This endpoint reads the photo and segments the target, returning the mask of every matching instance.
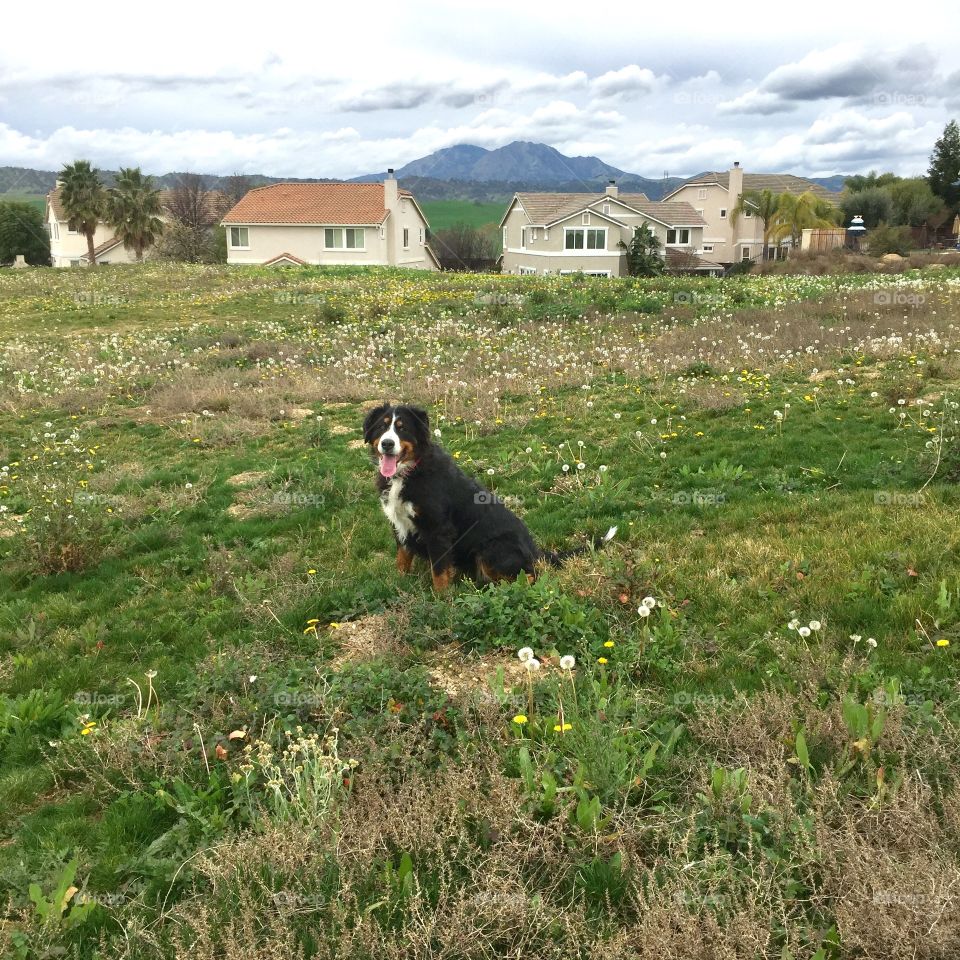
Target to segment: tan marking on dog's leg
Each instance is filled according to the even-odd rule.
[[[406,574],[410,572],[414,561],[415,556],[413,552],[409,550],[403,545],[398,545],[396,560],[397,571],[402,574]]]
[[[432,572],[433,586],[437,592],[441,592],[447,589],[452,581],[454,576],[454,571],[452,567],[448,567],[439,572],[435,571]]]

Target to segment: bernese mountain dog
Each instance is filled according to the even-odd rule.
[[[539,549],[525,524],[493,493],[465,474],[444,449],[432,441],[427,411],[415,406],[384,404],[367,412],[363,426],[364,440],[378,469],[376,481],[383,510],[392,525],[397,543],[397,569],[402,573],[409,572],[416,556],[429,561],[435,590],[444,590],[459,571],[481,582],[495,582],[524,575],[535,579],[540,561],[556,565],[589,547],[557,552]],[[617,531],[613,526],[599,543],[609,542]]]

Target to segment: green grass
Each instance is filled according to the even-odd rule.
[[[252,955],[623,956],[622,942],[668,944],[674,955],[801,957],[953,955],[957,930],[930,920],[957,869],[955,742],[960,711],[954,658],[960,642],[958,279],[954,271],[897,277],[618,281],[416,275],[400,271],[240,269],[147,265],[89,271],[35,270],[0,276],[0,507],[0,802],[3,808],[0,890],[11,904],[0,952],[31,959],[62,945],[78,957]],[[537,580],[479,590],[466,581],[437,597],[422,566],[401,578],[358,429],[368,402],[386,395],[424,402],[446,448],[522,514],[538,541],[556,549],[620,526],[615,542]],[[877,305],[874,293],[923,293],[919,306]],[[527,645],[544,663],[529,683],[516,651]],[[80,891],[44,914],[66,877]],[[560,655],[576,656],[574,674],[557,667]]]
[[[497,203],[485,203],[462,200],[443,200],[439,201],[423,201],[422,206],[432,231],[438,232],[461,222],[473,227],[480,228],[498,224],[505,211],[505,205]]]
[[[45,210],[45,206],[46,200],[45,196],[33,194],[4,193],[0,195],[0,201],[22,202],[26,202],[33,205],[42,212]]]

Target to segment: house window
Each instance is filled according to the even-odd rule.
[[[408,250],[409,246],[409,228],[404,227],[403,230],[403,248]]]
[[[68,235],[79,235],[79,231],[74,229],[70,228],[68,223],[68,229],[67,231]]]
[[[603,204],[602,209],[602,211],[605,215],[609,215],[610,211],[610,205],[608,204]]]
[[[80,265],[80,260],[78,259],[71,259],[68,264],[72,267],[79,267]]]
[[[353,249],[361,250],[365,249],[365,232],[363,228],[324,228],[324,248],[330,250]]]
[[[59,224],[57,221],[53,221],[51,225],[52,227],[52,234],[53,238],[59,240],[60,236],[59,229]]]
[[[584,212],[581,217],[581,221],[583,225],[589,225],[591,221],[590,220],[590,213]]]
[[[750,255],[751,249],[748,245],[742,248],[742,258],[741,256],[742,261],[747,261],[751,259]]]
[[[507,229],[505,226],[502,231],[502,243],[503,249],[507,249]]]
[[[249,249],[248,227],[230,227],[230,247],[236,249]]]
[[[753,214],[751,210],[747,209],[744,212],[744,217],[747,218],[752,218]]]
[[[702,217],[704,212],[703,208],[699,208],[695,210],[695,211],[698,215]]]
[[[689,229],[685,228],[680,229],[679,228],[667,229],[667,236],[666,243],[669,245],[685,245],[689,244]]]
[[[593,229],[567,229],[565,236],[565,250],[579,250],[583,249],[600,250],[606,249],[606,229],[600,228]]]
[[[419,244],[422,245],[424,244],[424,231],[422,227],[419,230]]]
[[[712,253],[714,249],[713,244],[703,244],[703,253]]]
[[[536,268],[524,266],[519,266],[518,271],[519,275],[535,275],[537,271],[536,272]]]
[[[704,200],[707,196],[707,192],[706,188],[698,188],[698,200]]]
[[[721,208],[720,210],[720,214],[719,214],[721,219],[726,219],[727,215],[727,209],[725,208]]]

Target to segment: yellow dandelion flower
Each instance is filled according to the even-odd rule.
[[[573,728],[570,723],[565,723],[563,724],[555,724],[553,728],[554,732],[565,732]]]
[[[528,721],[527,716],[523,714],[519,714],[513,717],[513,722],[519,726],[525,725]]]
[[[599,664],[603,665],[607,664],[608,660],[604,657],[600,657],[597,661]]]
[[[607,648],[612,648],[615,646],[615,642],[610,640],[608,640],[602,645]]]
[[[936,645],[943,648],[948,647],[950,643],[949,639],[945,638],[941,638],[936,641]]]

